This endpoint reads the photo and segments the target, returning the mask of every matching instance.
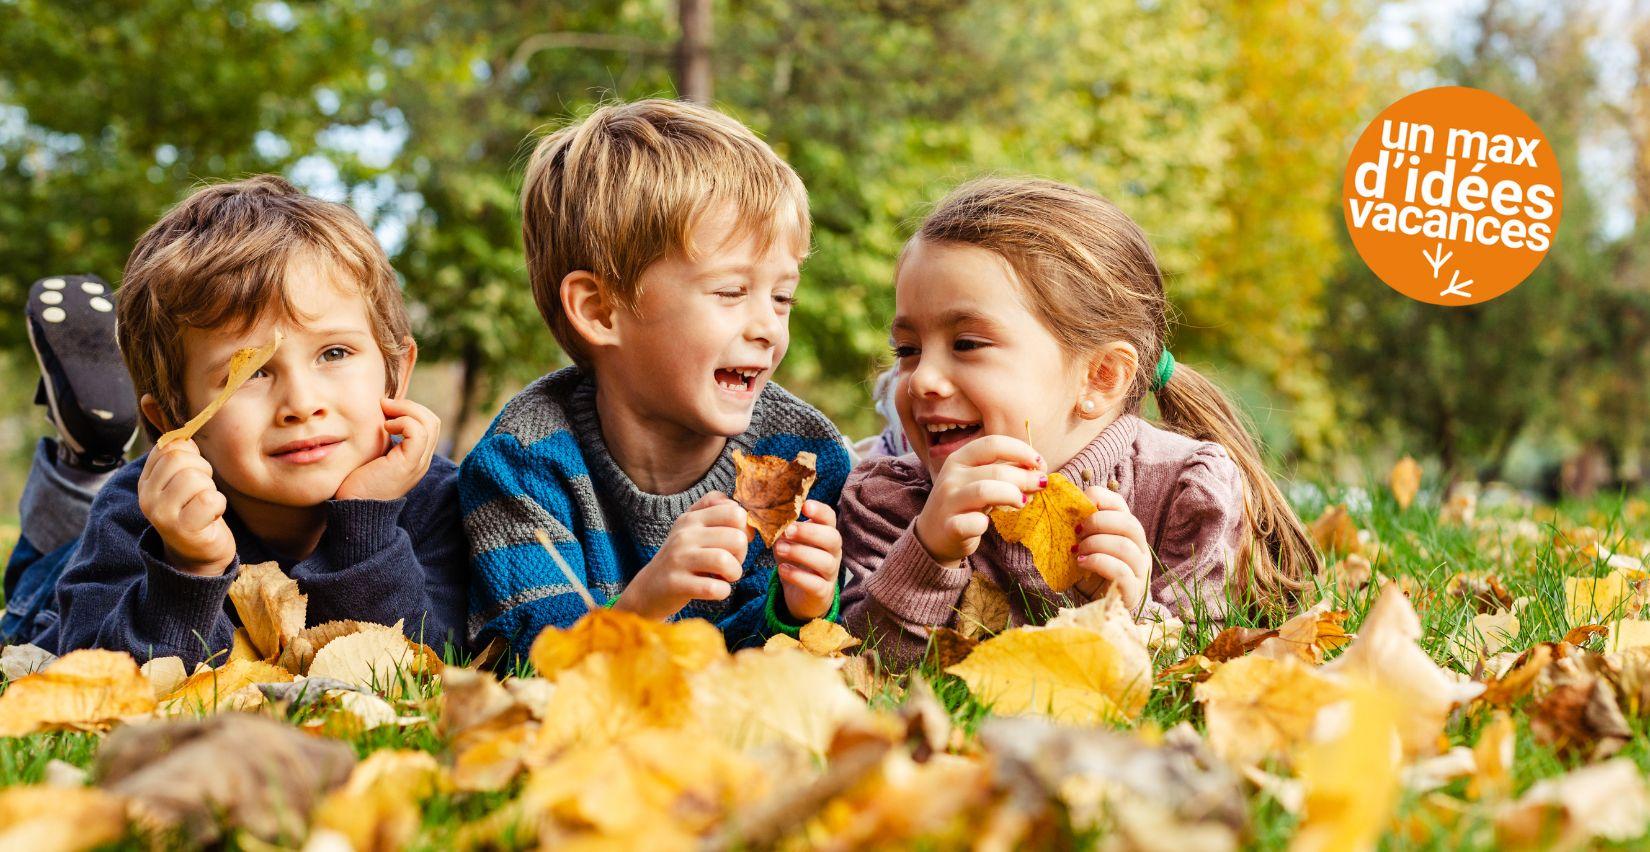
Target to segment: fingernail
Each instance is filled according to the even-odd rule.
[[[1074,543],[1070,548],[1070,552],[1075,553],[1076,553],[1078,548],[1076,544]]]
[[[797,532],[797,527],[793,524],[786,527],[783,534],[787,538],[793,538]]]
[[[1022,506],[1027,505],[1031,499],[1030,495],[1026,493],[1022,493]]]
[[[1047,475],[1040,477],[1038,485],[1039,485],[1039,488],[1047,488],[1048,480]]]
[[[1082,527],[1081,523],[1079,523],[1074,525],[1074,532],[1081,532]]]

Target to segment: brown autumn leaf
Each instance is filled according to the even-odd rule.
[[[307,595],[300,593],[297,582],[282,571],[278,563],[271,561],[242,566],[228,593],[251,643],[261,658],[270,661],[277,659],[291,639],[303,631],[307,608]]]
[[[296,675],[306,675],[316,653],[332,641],[379,625],[352,620],[335,620],[306,628],[297,633],[283,649],[278,660],[279,665]]]
[[[31,852],[78,852],[115,843],[127,833],[126,805],[119,797],[94,788],[44,785],[11,786],[0,791],[0,849],[27,850]]]
[[[959,604],[955,621],[957,631],[964,637],[979,640],[1004,631],[1009,627],[1011,620],[1011,611],[1008,597],[1001,587],[986,574],[977,571],[972,574]]]
[[[125,652],[89,649],[74,651],[56,660],[43,670],[13,681],[0,696],[0,736],[22,736],[40,731],[101,729],[123,719],[146,715],[154,711],[156,703],[150,681],[144,677],[135,661]]]
[[[1367,558],[1358,553],[1350,553],[1334,563],[1325,567],[1319,576],[1321,582],[1334,590],[1337,599],[1344,601],[1369,584],[1374,576],[1373,566]]]
[[[800,517],[803,504],[817,476],[815,453],[800,451],[794,461],[775,456],[759,455],[749,456],[736,448],[732,454],[737,472],[733,499],[746,509],[748,529],[760,534],[770,548],[774,546],[781,532]]]
[[[1210,677],[1195,687],[1194,698],[1204,706],[1209,745],[1218,755],[1236,765],[1254,764],[1268,758],[1286,756],[1310,739],[1321,710],[1346,698],[1347,686],[1322,675],[1320,670],[1293,656],[1276,659],[1251,654],[1220,665]]]
[[[1200,653],[1211,662],[1225,662],[1248,654],[1266,640],[1278,635],[1278,631],[1274,629],[1243,627],[1228,627],[1221,631]]]
[[[96,775],[99,787],[131,800],[134,821],[153,830],[180,828],[191,843],[204,844],[221,836],[221,825],[241,829],[264,841],[296,843],[306,832],[309,814],[326,792],[344,781],[355,763],[354,751],[342,741],[308,735],[286,724],[253,714],[227,713],[204,719],[176,719],[121,727],[111,734],[98,755]]]
[[[1407,510],[1418,492],[1422,477],[1421,467],[1412,456],[1405,455],[1393,467],[1389,476],[1389,483],[1393,494],[1401,510]]]
[[[1334,553],[1347,554],[1359,552],[1358,529],[1344,504],[1334,504],[1325,508],[1322,514],[1309,525],[1309,533],[1320,551],[1326,554]]]
[[[1551,688],[1528,706],[1531,730],[1536,740],[1566,755],[1578,755],[1590,761],[1604,760],[1618,752],[1633,735],[1618,705],[1614,690],[1606,680],[1567,663],[1561,665],[1565,670],[1555,677]]]
[[[930,640],[927,651],[929,662],[942,671],[960,663],[978,646],[981,640],[965,634],[958,630],[942,626],[930,627]]]
[[[1606,637],[1610,634],[1610,628],[1600,624],[1584,624],[1571,628],[1562,639],[1563,642],[1580,647],[1585,645],[1595,638]]]
[[[1327,652],[1340,648],[1351,642],[1353,637],[1345,631],[1344,626],[1351,614],[1345,610],[1330,610],[1330,601],[1324,600],[1288,619],[1276,632],[1277,636],[1264,640],[1254,652],[1271,657],[1294,656],[1312,665],[1322,664]]]
[[[1512,609],[1514,602],[1514,597],[1505,587],[1497,574],[1486,572],[1459,572],[1451,577],[1446,584],[1446,592],[1451,596],[1471,601],[1478,613],[1492,613]]]
[[[1022,544],[1030,550],[1035,567],[1053,592],[1063,593],[1072,587],[1082,576],[1073,547],[1076,543],[1076,527],[1079,522],[1096,511],[1094,504],[1078,487],[1062,474],[1049,473],[1047,487],[1032,495],[1027,504],[1019,508],[996,507],[989,512],[994,527],[1005,541]]]
[[[1525,651],[1504,675],[1488,680],[1481,700],[1490,706],[1504,708],[1529,694],[1542,674],[1554,661],[1556,656],[1555,649],[1564,647],[1555,643],[1542,643]]]
[[[176,441],[191,439],[227,402],[232,395],[258,370],[262,368],[274,354],[283,339],[282,332],[276,331],[271,341],[261,346],[244,348],[236,351],[231,357],[224,387],[208,405],[181,427],[172,430],[162,435],[156,444],[156,449],[161,449]]]

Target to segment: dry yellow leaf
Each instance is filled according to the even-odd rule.
[[[169,656],[152,659],[141,666],[140,670],[150,683],[157,700],[175,691],[187,679],[188,675],[180,656]]]
[[[152,686],[131,657],[123,652],[87,649],[75,651],[58,659],[43,670],[13,681],[0,696],[0,736],[21,736],[40,731],[69,729],[84,730],[103,728],[117,721],[151,713],[156,705]]]
[[[353,620],[335,620],[303,629],[286,644],[279,657],[278,664],[297,675],[306,675],[316,653],[327,644],[336,639],[367,629],[380,626]]]
[[[1569,577],[1564,580],[1566,609],[1571,625],[1597,623],[1623,615],[1626,603],[1632,599],[1633,586],[1624,572],[1617,570],[1599,578]]]
[[[1341,733],[1305,748],[1299,759],[1300,776],[1305,792],[1304,819],[1289,848],[1295,852],[1337,852],[1373,849],[1386,824],[1398,792],[1398,767],[1392,743],[1399,709],[1385,690],[1369,685],[1354,686],[1350,694],[1350,719]]]
[[[1204,704],[1209,744],[1216,754],[1236,765],[1254,765],[1268,758],[1289,756],[1298,745],[1308,742],[1321,709],[1345,699],[1346,688],[1293,655],[1276,659],[1250,654],[1219,666],[1209,678],[1194,688],[1195,699]]]
[[[405,847],[416,835],[421,825],[420,801],[447,787],[445,774],[433,756],[426,752],[403,750],[381,750],[374,753],[355,767],[345,785],[322,800],[315,811],[313,825],[316,830],[335,832],[356,852],[393,852]]]
[[[1650,620],[1636,619],[1623,619],[1609,624],[1609,633],[1605,648],[1607,653],[1615,653],[1641,647],[1650,646]]]
[[[1421,635],[1420,622],[1408,599],[1395,583],[1387,585],[1362,624],[1358,637],[1342,655],[1325,666],[1323,671],[1375,683],[1390,694],[1407,710],[1400,719],[1399,730],[1406,756],[1427,756],[1436,752],[1440,733],[1452,708],[1481,694],[1484,684],[1468,682],[1437,666],[1416,642]]]
[[[163,434],[156,444],[156,450],[161,449],[176,441],[190,439],[226,404],[229,399],[253,374],[263,367],[273,355],[282,341],[282,332],[276,331],[272,340],[261,346],[244,348],[236,351],[231,357],[225,385],[207,406],[182,426]]]
[[[465,732],[454,741],[451,748],[453,755],[452,780],[458,789],[471,792],[502,790],[524,769],[524,759],[539,727],[536,722],[519,721],[513,724],[498,726],[489,725]]]
[[[1096,512],[1096,507],[1078,487],[1062,474],[1049,473],[1047,487],[1034,494],[1026,505],[1017,509],[998,507],[989,512],[993,525],[1005,541],[1022,544],[1029,549],[1038,572],[1053,591],[1064,593],[1082,577],[1073,548],[1077,540],[1075,527],[1082,519]]]
[[[1389,480],[1391,490],[1401,510],[1407,510],[1418,492],[1422,477],[1421,467],[1415,459],[1406,455],[1395,464],[1390,473]]]
[[[1473,749],[1475,769],[1467,791],[1468,798],[1496,801],[1509,797],[1513,790],[1512,770],[1515,757],[1516,728],[1510,716],[1504,711],[1498,710],[1490,723],[1484,726]]]
[[[1504,649],[1518,634],[1521,628],[1519,620],[1513,612],[1506,611],[1495,613],[1481,613],[1474,616],[1469,624],[1448,637],[1447,644],[1453,656],[1469,669],[1481,659],[1492,656]]]
[[[1620,757],[1537,782],[1516,802],[1503,809],[1496,817],[1496,839],[1500,847],[1539,849],[1574,849],[1586,847],[1596,838],[1621,843],[1641,837],[1650,825],[1650,797],[1642,775],[1630,758]]]
[[[846,685],[834,662],[798,650],[766,652],[747,650],[736,654],[690,677],[694,718],[703,730],[740,750],[773,743],[796,748],[821,756],[840,725],[867,712],[865,703]]]
[[[699,670],[727,656],[725,640],[714,625],[701,619],[686,619],[675,622],[652,621],[632,613],[604,608],[599,608],[588,613],[567,629],[548,627],[535,639],[528,656],[540,675],[553,681],[558,673],[573,666],[590,655],[602,653],[625,654],[646,647],[662,647],[677,664],[689,671]]]
[[[543,721],[532,749],[532,760],[542,761],[574,743],[596,743],[627,736],[647,727],[675,727],[690,716],[691,699],[686,670],[662,644],[649,643],[617,652],[591,653],[553,676],[556,688],[543,709]]]
[[[822,619],[816,619],[801,627],[799,631],[800,647],[809,653],[822,657],[842,656],[843,652],[860,644],[860,640],[851,634],[839,624]]]
[[[1327,652],[1344,646],[1353,639],[1343,627],[1350,614],[1344,610],[1330,610],[1330,601],[1324,600],[1289,619],[1279,628],[1275,637],[1264,640],[1256,650],[1258,654],[1275,658],[1290,654],[1312,665],[1322,664]]]
[[[228,593],[250,641],[261,659],[272,661],[277,659],[290,640],[304,629],[308,597],[300,592],[297,582],[282,571],[278,563],[271,561],[242,566]]]
[[[308,677],[328,677],[388,695],[399,695],[405,690],[407,678],[426,671],[427,660],[422,648],[406,639],[398,628],[374,626],[333,640],[317,651],[308,669]]]
[[[0,849],[25,850],[32,852],[77,852],[113,843],[127,834],[126,804],[122,798],[96,788],[76,787],[14,786],[0,791]]]
[[[945,670],[962,678],[976,698],[1001,715],[1041,715],[1067,722],[1091,724],[1134,720],[1144,708],[1153,682],[1150,661],[1142,643],[1117,642],[1100,632],[1085,627],[1018,627],[981,642],[964,661]]]
[[[955,621],[957,631],[965,638],[977,640],[1000,633],[1010,627],[1011,611],[1007,595],[988,575],[974,571],[962,596]]]
[[[236,662],[264,662],[262,655],[253,644],[247,631],[243,628],[237,628],[232,635],[232,643],[228,656],[223,663]]]
[[[732,454],[737,471],[733,499],[746,509],[748,530],[759,533],[771,549],[778,540],[779,534],[799,517],[809,490],[817,479],[816,456],[810,452],[799,452],[794,462],[777,456],[757,455],[748,456],[736,448]]]
[[[292,682],[293,675],[280,667],[260,661],[233,660],[216,669],[204,669],[187,679],[160,702],[162,711],[169,714],[187,714],[252,708],[262,704],[262,696],[253,685],[260,683],[277,683]]]

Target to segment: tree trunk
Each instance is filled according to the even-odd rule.
[[[712,98],[712,73],[710,57],[712,37],[712,13],[710,0],[679,0],[678,7],[681,37],[676,53],[678,92],[683,100],[708,105]]]

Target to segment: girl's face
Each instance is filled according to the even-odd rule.
[[[1088,369],[1071,359],[1023,299],[1017,277],[1009,263],[997,253],[972,245],[913,241],[899,269],[896,284],[896,313],[890,338],[898,363],[896,405],[906,436],[931,475],[938,473],[946,458],[970,440],[989,433],[1028,439],[1051,466],[1057,468],[1083,448],[1113,416],[1083,418],[1078,411],[1088,387]],[[1105,407],[1096,394],[1096,407]]]

